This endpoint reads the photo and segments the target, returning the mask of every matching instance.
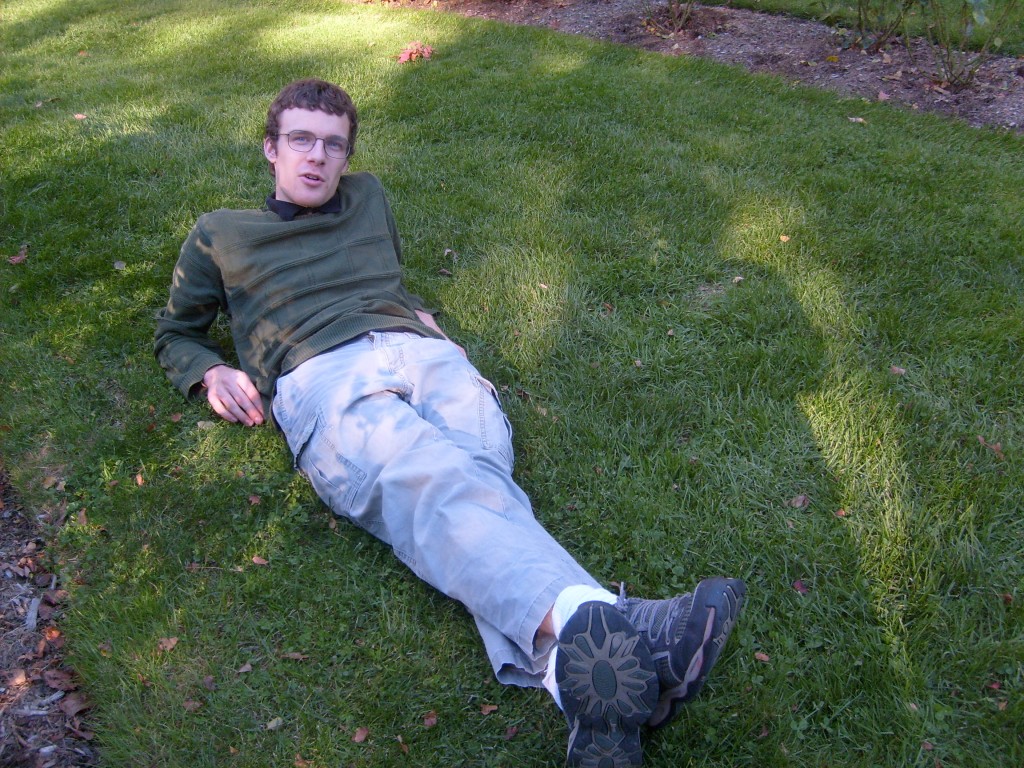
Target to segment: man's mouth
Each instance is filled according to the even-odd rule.
[[[315,174],[306,173],[308,174],[302,174],[302,178],[316,182],[322,182],[323,178]]]

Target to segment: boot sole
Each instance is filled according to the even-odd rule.
[[[642,764],[640,729],[652,715],[659,693],[656,669],[649,650],[635,629],[614,606],[599,602],[583,604],[568,621],[559,636],[556,660],[556,679],[562,706],[570,725],[566,765],[584,768],[628,768]]]

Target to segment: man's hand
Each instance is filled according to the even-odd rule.
[[[207,399],[214,411],[222,418],[230,422],[251,426],[259,425],[264,422],[264,416],[261,397],[249,376],[243,371],[224,365],[217,365],[207,370],[203,378]]]

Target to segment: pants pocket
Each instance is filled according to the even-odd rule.
[[[477,385],[480,389],[480,426],[482,443],[485,449],[497,451],[507,463],[510,473],[514,466],[514,453],[512,443],[512,430],[510,422],[504,412],[495,386],[487,379],[477,373],[475,377]]]
[[[298,433],[300,444],[296,456],[296,465],[307,477],[319,496],[335,513],[349,518],[371,531],[377,527],[369,521],[358,503],[359,493],[367,477],[366,472],[339,452],[324,426],[325,420],[320,412]]]

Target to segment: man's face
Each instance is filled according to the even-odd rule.
[[[324,141],[316,141],[308,153],[292,149],[285,134],[302,130],[328,142],[333,138],[342,137],[347,142],[351,125],[348,116],[339,116],[320,111],[313,111],[296,108],[289,108],[281,112],[278,119],[279,135],[276,139],[266,138],[264,144],[265,157],[275,166],[275,197],[279,200],[313,208],[323,205],[335,194],[341,175],[348,169],[348,159],[331,157],[327,153]]]

